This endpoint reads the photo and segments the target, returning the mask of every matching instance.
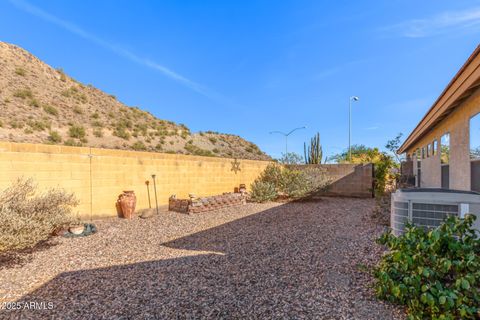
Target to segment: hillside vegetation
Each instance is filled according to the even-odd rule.
[[[90,85],[85,85],[66,75],[63,70],[53,68],[18,46],[0,42],[0,140],[18,142],[60,144],[74,146],[80,146],[173,153],[266,160],[271,159],[254,144],[235,135],[218,133],[213,131],[193,133],[184,125],[157,118],[151,114],[136,107],[129,107],[117,100],[115,96],[106,93]]]

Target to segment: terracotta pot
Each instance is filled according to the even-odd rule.
[[[247,190],[246,189],[246,185],[244,184],[240,184],[239,188],[239,192],[243,194],[244,192],[245,194]]]
[[[127,219],[131,219],[133,216],[135,210],[136,202],[136,195],[135,197],[134,191],[124,191],[123,193],[119,195],[117,202],[118,206],[120,207],[123,218]]]

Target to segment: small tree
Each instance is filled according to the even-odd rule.
[[[300,155],[294,152],[288,152],[287,154],[283,153],[280,159],[278,159],[279,162],[283,164],[302,164],[303,162],[303,157]]]
[[[396,137],[388,141],[385,147],[388,150],[394,155],[398,163],[399,161],[399,163],[403,160],[397,153],[397,151],[400,147],[401,143],[401,139],[403,135],[403,133],[398,133]]]

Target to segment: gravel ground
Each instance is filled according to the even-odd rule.
[[[376,300],[370,287],[372,280],[368,272],[382,254],[382,249],[372,241],[383,230],[370,218],[375,202],[370,199],[325,198],[316,202],[253,204],[195,215],[165,212],[146,220],[136,218],[131,221],[116,219],[95,222],[100,232],[90,237],[73,239],[57,238],[57,245],[33,253],[23,266],[3,268],[0,272],[0,297],[5,301],[53,303],[53,309],[40,311],[36,310],[9,311],[0,316],[18,319],[150,319],[248,318],[253,319],[404,319],[403,310]]]

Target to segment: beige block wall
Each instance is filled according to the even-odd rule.
[[[123,190],[134,190],[137,196],[137,209],[148,208],[148,199],[145,181],[150,179],[150,191],[152,208],[155,204],[153,185],[151,175],[156,173],[157,194],[159,205],[166,205],[170,195],[175,194],[180,198],[188,197],[189,192],[203,197],[232,191],[242,183],[247,184],[247,189],[269,163],[268,161],[259,161],[238,159],[241,170],[236,173],[231,169],[234,159],[139,152],[90,148],[4,142],[0,142],[0,190],[6,188],[18,177],[33,177],[42,190],[48,187],[60,187],[76,194],[81,204],[75,209],[82,218],[92,218],[116,216],[115,200]]]
[[[452,113],[429,132],[406,152],[410,155],[414,154],[415,150],[426,146],[437,139],[439,147],[441,136],[448,132],[450,135],[450,164],[449,162],[450,172],[449,181],[451,189],[467,190],[471,189],[470,173],[469,142],[469,127],[470,118],[480,112],[480,88],[475,93]],[[422,160],[422,187],[441,187],[441,176],[440,159],[436,156],[432,158],[427,158]],[[416,164],[413,171],[416,175]]]

